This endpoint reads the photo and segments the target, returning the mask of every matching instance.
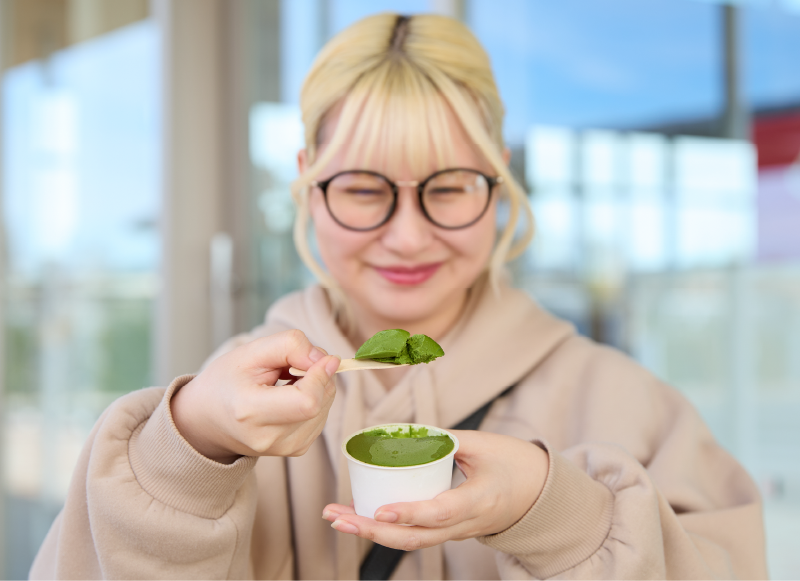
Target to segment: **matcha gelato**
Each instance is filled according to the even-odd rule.
[[[354,509],[357,515],[372,518],[380,506],[400,502],[418,502],[432,499],[451,488],[454,459],[459,447],[457,436],[437,427],[418,424],[398,423],[373,426],[352,434],[343,440],[341,449],[346,458],[350,479]]]
[[[390,329],[379,332],[365,342],[358,350],[355,355],[355,359],[369,359],[387,363],[400,364],[411,364],[428,363],[439,357],[443,356],[444,352],[440,345],[428,336],[420,334],[411,336],[409,332],[401,329]]]
[[[454,448],[454,441],[448,435],[429,435],[427,428],[410,426],[407,432],[400,428],[391,431],[381,428],[360,433],[351,438],[346,445],[347,452],[353,457],[362,462],[379,466],[396,467],[414,466],[429,463],[447,456]]]

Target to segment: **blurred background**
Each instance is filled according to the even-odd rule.
[[[511,266],[517,283],[552,311],[575,322],[581,332],[626,351],[693,400],[721,442],[753,473],[764,495],[770,572],[776,578],[800,578],[800,493],[800,1],[746,0],[731,4],[691,0],[0,0],[0,425],[0,512],[0,575],[26,578],[30,562],[63,501],[80,448],[103,408],[123,393],[192,372],[224,338],[258,324],[273,300],[312,281],[294,251],[291,233],[294,212],[288,189],[303,136],[297,103],[301,82],[314,56],[327,39],[357,19],[377,11],[438,12],[464,20],[489,52],[507,108],[506,136],[513,153],[513,169],[529,190],[540,228],[530,251]]]

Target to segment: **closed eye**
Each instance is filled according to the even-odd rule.
[[[463,187],[436,187],[438,188],[433,188],[429,190],[429,194],[458,194],[464,193],[468,190]]]
[[[348,188],[344,190],[347,194],[360,195],[384,195],[386,192],[377,189],[357,188]]]

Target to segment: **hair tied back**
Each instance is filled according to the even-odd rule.
[[[398,16],[393,29],[390,42],[390,47],[392,51],[402,51],[405,40],[408,34],[408,28],[411,17],[404,15],[398,15]]]

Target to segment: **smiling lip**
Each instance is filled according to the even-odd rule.
[[[388,281],[395,284],[410,286],[422,284],[432,277],[443,263],[434,263],[412,267],[374,267],[377,272]]]

